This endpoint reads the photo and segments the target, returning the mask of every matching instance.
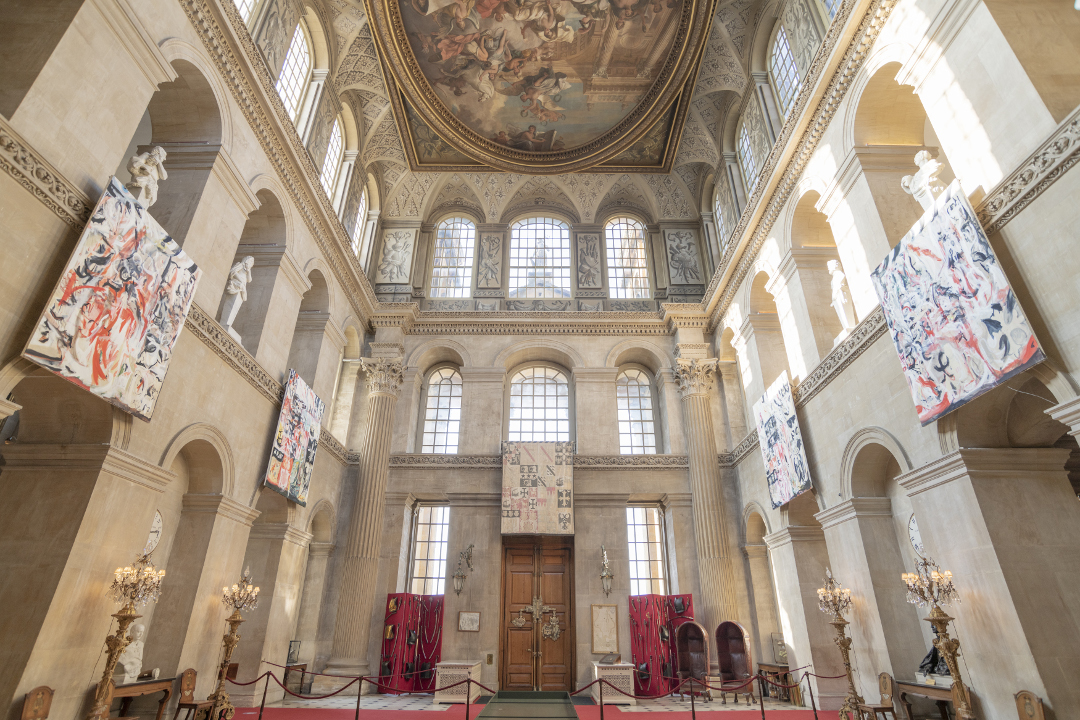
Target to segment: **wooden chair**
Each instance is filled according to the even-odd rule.
[[[726,692],[732,692],[736,705],[739,700],[739,694],[744,694],[748,707],[754,698],[754,684],[752,683],[740,688],[754,673],[749,647],[749,636],[745,629],[738,622],[726,621],[719,624],[715,633],[721,685],[721,703],[726,704]]]
[[[695,687],[692,682],[680,689],[680,696],[684,695],[688,690],[691,694],[698,691],[704,697],[711,700],[711,691],[706,687],[701,686],[708,682],[709,662],[708,638],[705,629],[696,622],[691,621],[680,624],[675,633],[677,677],[680,681],[692,678],[702,684]]]
[[[878,714],[889,714],[896,720],[896,715],[893,704],[896,692],[894,679],[887,672],[882,672],[879,676],[879,689],[881,697],[879,704],[875,705],[867,704],[861,704],[858,706],[860,711],[867,714],[871,714],[877,720]]]
[[[1046,716],[1042,700],[1032,692],[1024,690],[1015,694],[1016,706],[1020,720],[1045,720]]]
[[[40,686],[35,688],[25,695],[24,701],[22,709],[21,720],[43,720],[47,718],[49,714],[54,690],[46,686]]]
[[[197,678],[197,673],[195,669],[189,668],[182,673],[180,683],[180,693],[175,714],[173,720],[177,719],[181,709],[187,709],[185,719],[198,718],[204,709],[208,714],[213,705],[213,701],[195,701],[194,694]]]

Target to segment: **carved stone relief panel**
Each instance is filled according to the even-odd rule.
[[[577,238],[577,284],[579,288],[597,289],[602,288],[602,258],[600,248],[600,235],[595,233],[578,233]]]
[[[578,300],[578,310],[586,312],[596,312],[603,311],[603,300],[599,299],[594,301],[590,301]]]
[[[633,300],[609,300],[608,304],[610,311],[633,312],[641,312],[655,310],[656,306],[653,301]]]
[[[440,300],[432,299],[426,300],[426,310],[439,311],[469,311],[473,310],[473,300],[468,299]]]
[[[760,105],[755,99],[751,99],[744,113],[744,124],[748,134],[752,151],[758,168],[764,167],[771,149],[771,144],[766,128]]]
[[[703,273],[695,230],[683,229],[675,230],[669,229],[664,231],[668,265],[671,285],[692,285],[702,283]]]
[[[276,79],[280,74],[289,44],[299,19],[299,7],[295,0],[270,0],[256,41],[268,65],[271,75]]]
[[[487,234],[482,236],[480,243],[478,263],[477,288],[501,288],[502,283],[501,276],[503,249],[503,244],[501,236],[493,234]]]
[[[488,302],[477,300],[475,304],[475,309],[479,312],[493,312],[498,311],[499,301],[497,300],[493,300]]]
[[[384,234],[384,239],[377,267],[375,283],[408,283],[415,242],[416,229],[388,229]]]
[[[789,43],[800,77],[805,77],[812,63],[815,54],[822,41],[821,35],[813,18],[812,11],[808,4],[808,0],[790,0],[783,12],[782,22],[788,37]]]
[[[508,300],[504,301],[507,310],[516,311],[565,311],[571,309],[571,300],[553,300],[535,299],[533,300]]]

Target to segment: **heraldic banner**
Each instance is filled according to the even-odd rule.
[[[573,468],[574,442],[502,442],[503,468],[501,534],[574,535],[573,489]]]

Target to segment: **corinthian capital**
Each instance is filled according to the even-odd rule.
[[[683,398],[707,393],[710,389],[712,384],[712,377],[717,368],[717,359],[686,359],[678,358],[674,370],[676,378],[679,384],[680,393]]]
[[[403,382],[403,358],[362,358],[362,362],[367,378],[369,392],[376,393],[390,394],[396,397]]]

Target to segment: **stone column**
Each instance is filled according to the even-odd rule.
[[[377,576],[395,404],[403,379],[402,358],[365,358],[362,362],[368,381],[367,431],[360,449],[358,482],[346,544],[343,548],[339,602],[334,627],[332,658],[327,667],[327,673],[343,675],[370,674],[367,656],[368,636],[374,597],[371,579]],[[339,687],[343,683],[332,678],[320,677],[318,687]],[[355,693],[360,689],[354,685],[347,693]]]
[[[717,361],[713,359],[690,359],[678,358],[675,372],[680,385],[689,458],[689,470],[694,513],[694,526],[700,584],[702,593],[700,600],[706,627],[711,634],[722,620],[740,620],[736,599],[735,575],[731,557],[726,507],[721,486],[721,479],[709,393]]]

